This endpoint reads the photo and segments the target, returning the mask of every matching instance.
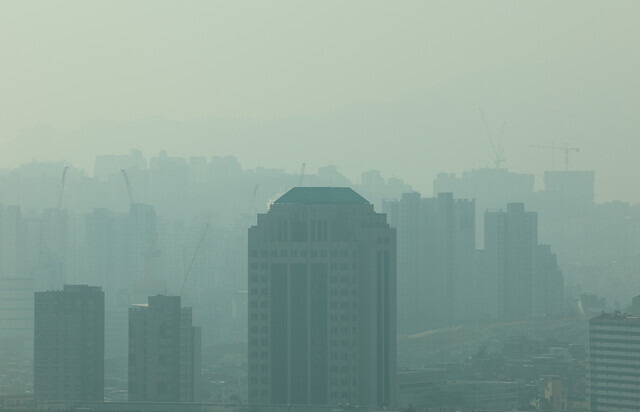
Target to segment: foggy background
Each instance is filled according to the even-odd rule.
[[[171,155],[234,155],[246,167],[276,167],[295,173],[303,162],[313,169],[331,162],[355,183],[361,171],[376,167],[386,175],[404,178],[417,190],[430,194],[434,177],[439,171],[456,172],[492,165],[494,156],[477,108],[482,107],[495,140],[502,141],[508,169],[538,174],[554,167],[551,152],[533,148],[532,144],[576,146],[581,153],[571,155],[570,170],[596,170],[595,201],[640,200],[634,172],[639,148],[640,119],[636,114],[640,89],[637,17],[640,7],[636,1],[438,2],[409,1],[295,2],[173,2],[155,1],[88,3],[83,1],[41,2],[4,1],[0,5],[0,160],[6,169],[34,159],[64,161],[91,172],[96,154],[127,153],[133,147],[152,155],[165,148]],[[555,169],[563,169],[561,152],[555,155]]]

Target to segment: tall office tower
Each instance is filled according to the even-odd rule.
[[[316,187],[296,187],[277,199],[266,214],[258,214],[257,225],[249,229],[248,247],[249,259],[249,343],[249,399],[250,403],[312,405],[347,403],[365,406],[393,406],[396,399],[396,233],[387,223],[385,215],[374,211],[373,205],[350,188]]]
[[[418,192],[404,193],[399,201],[385,201],[382,210],[389,215],[390,224],[398,230],[398,326],[401,332],[408,333],[475,318],[475,287],[474,266],[475,244],[475,204],[473,200],[453,199],[452,193],[441,193],[435,198],[422,198]]]
[[[57,400],[72,400],[103,401],[104,397],[104,292],[98,287],[83,285],[65,285],[62,291],[35,292],[34,375],[34,392],[36,401]]]
[[[602,314],[590,320],[589,325],[589,334],[587,376],[587,396],[590,406],[590,411],[635,411],[640,410],[640,357],[640,318],[616,312],[612,314]]]
[[[132,305],[129,312],[129,374],[128,389],[129,401],[164,402],[199,402],[200,374],[200,328],[192,326],[192,317],[191,308],[181,308],[181,297],[157,295],[148,298],[148,304]]]
[[[534,258],[537,245],[537,214],[533,212],[525,212],[524,203],[508,203],[507,210],[485,211],[485,238],[484,247],[485,271],[480,282],[484,288],[481,310],[484,316],[495,319],[522,319],[533,314],[533,298]]]

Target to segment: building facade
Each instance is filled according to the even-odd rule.
[[[35,292],[34,345],[34,392],[36,401],[70,400],[91,401],[103,401],[104,394],[104,293],[100,287],[81,285],[65,285],[62,291]]]
[[[589,327],[588,361],[587,372],[587,386],[588,398],[591,411],[635,411],[640,410],[640,359],[640,318],[619,313],[603,314],[590,320]]]
[[[485,212],[484,248],[485,270],[482,281],[484,288],[483,311],[486,316],[495,319],[522,319],[532,315],[533,311],[533,289],[535,252],[537,245],[537,214],[533,212],[525,212],[524,203],[509,203],[506,210],[493,210]]]
[[[390,228],[384,214],[376,213],[368,201],[349,188],[296,187],[275,201],[267,214],[258,214],[257,225],[249,229],[248,249],[249,325],[249,401],[253,404],[332,405],[393,406],[396,401],[396,231]]]
[[[411,333],[473,319],[476,313],[475,306],[476,289],[474,271],[475,239],[475,204],[474,200],[454,199],[452,193],[440,193],[434,198],[422,198],[419,192],[404,193],[400,200],[383,202],[383,211],[389,215],[389,223],[398,230],[398,326],[401,333]]]
[[[151,402],[194,402],[199,401],[201,355],[200,340],[200,328],[192,326],[192,317],[191,308],[181,308],[181,297],[157,295],[148,298],[148,304],[132,305],[129,312],[129,369],[128,393],[130,401]]]

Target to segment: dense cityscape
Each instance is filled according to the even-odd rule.
[[[163,152],[148,160],[136,149],[129,154],[97,156],[92,177],[70,165],[34,162],[0,172],[0,281],[1,397],[5,410],[62,410],[78,406],[99,410],[152,410],[150,404],[182,402],[194,411],[245,405],[344,405],[405,410],[588,410],[589,402],[630,402],[629,396],[615,400],[615,385],[626,385],[596,368],[620,358],[594,351],[595,336],[620,334],[605,325],[632,330],[640,325],[630,314],[640,315],[636,264],[640,251],[640,208],[620,201],[600,204],[594,202],[594,172],[552,171],[545,173],[544,190],[534,191],[534,176],[499,168],[475,169],[458,176],[443,173],[434,178],[434,195],[425,197],[399,178],[385,178],[377,171],[367,171],[356,185],[331,166],[294,174],[275,169],[246,170],[232,157],[172,157]],[[599,275],[606,270],[611,283],[606,290]],[[609,392],[606,398],[598,399],[602,387]]]
[[[638,185],[640,151],[639,0],[547,0],[525,1],[497,0],[305,0],[135,0],[0,0],[0,412],[640,412],[640,191]]]

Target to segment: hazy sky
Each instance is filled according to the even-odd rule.
[[[640,202],[638,186],[640,146],[640,30],[638,1],[300,1],[152,1],[0,1],[0,159],[6,168],[35,157],[42,160],[63,159],[87,168],[104,148],[63,143],[67,132],[79,138],[87,124],[98,121],[125,123],[155,116],[185,123],[196,119],[228,119],[269,122],[270,134],[240,141],[212,135],[220,153],[194,145],[171,145],[174,154],[234,154],[247,167],[262,165],[295,171],[304,160],[311,168],[333,163],[355,180],[361,170],[380,168],[386,176],[395,175],[426,192],[438,171],[458,172],[492,164],[493,155],[477,109],[482,106],[495,135],[506,120],[504,142],[506,166],[515,171],[536,172],[551,168],[551,154],[529,147],[533,144],[567,143],[582,150],[572,157],[572,169],[596,169],[598,201],[620,198]],[[363,133],[340,132],[341,119],[358,114]],[[158,149],[146,139],[129,143],[151,155]],[[56,140],[33,130],[43,125],[56,131]],[[382,133],[375,124],[384,112],[386,132]],[[296,122],[296,137],[287,136],[288,122]],[[315,130],[307,136],[300,132],[307,121]],[[323,140],[323,119],[333,123]],[[126,152],[130,148],[119,142],[112,152]],[[561,153],[557,153],[556,166],[561,167]],[[368,122],[377,130],[366,131]]]

